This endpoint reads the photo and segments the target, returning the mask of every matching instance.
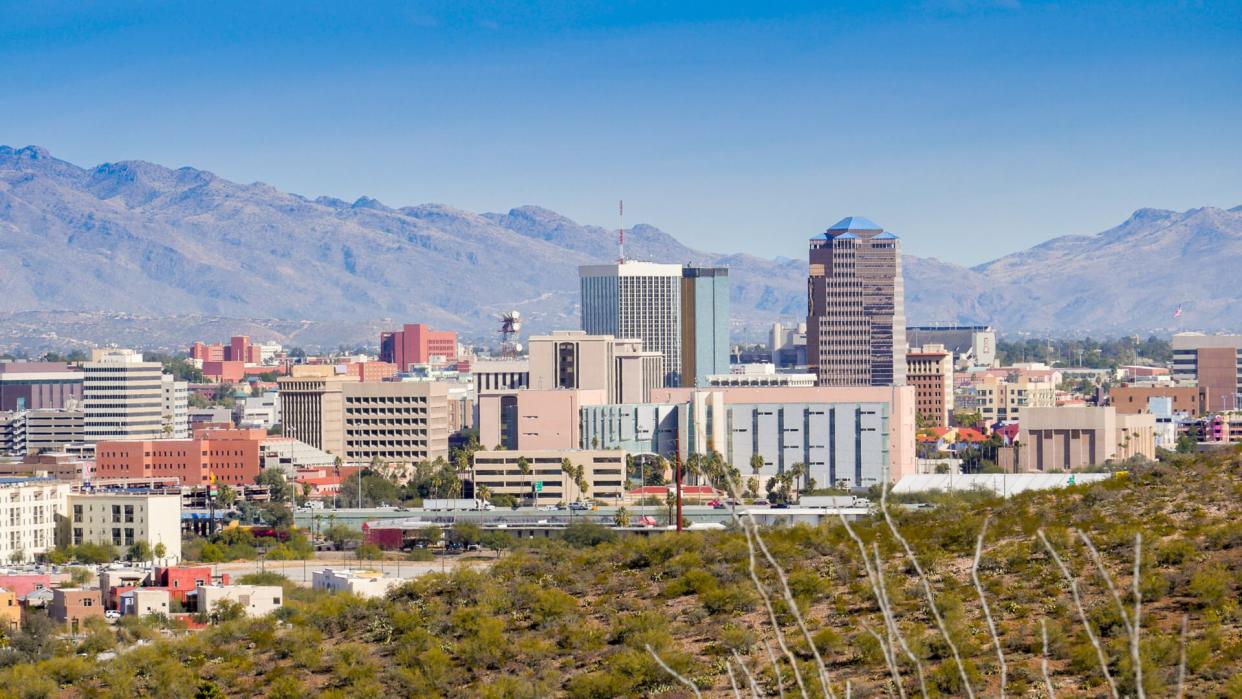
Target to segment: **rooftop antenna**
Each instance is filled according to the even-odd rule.
[[[619,254],[618,263],[622,265],[625,261],[624,248],[624,236],[623,213],[623,200],[619,200],[619,227],[618,231],[619,249]]]

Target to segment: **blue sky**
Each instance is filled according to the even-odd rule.
[[[1242,205],[1242,2],[1059,2],[940,0],[885,3],[691,3],[571,1],[548,3],[0,2],[0,144],[38,144],[81,166],[126,159],[201,167],[242,182],[261,181],[305,195],[373,196],[392,206],[438,202],[480,212],[538,203],[583,222],[614,226],[618,198],[626,200],[626,223],[649,222],[702,249],[802,258],[807,238],[845,215],[866,215],[901,235],[907,251],[971,265],[1064,234],[1090,234],[1117,224],[1139,207],[1182,208]]]

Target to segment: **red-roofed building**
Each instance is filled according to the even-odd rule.
[[[973,428],[965,427],[957,429],[957,442],[961,443],[974,444],[985,442],[988,438],[980,431]]]
[[[1000,436],[1003,444],[1010,445],[1017,441],[1020,430],[1020,424],[1015,422],[996,426],[992,429],[993,434]]]

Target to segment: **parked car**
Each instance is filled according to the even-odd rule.
[[[121,615],[120,611],[114,610],[106,610],[104,613],[105,619],[112,620],[116,620],[120,619]]]
[[[592,509],[592,506],[586,503],[576,501],[569,504],[569,509],[577,511],[583,511]]]

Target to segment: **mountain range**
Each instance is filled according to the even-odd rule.
[[[0,347],[124,341],[145,346],[179,346],[209,330],[221,335],[244,330],[259,338],[327,345],[374,342],[378,328],[417,320],[483,340],[492,338],[500,312],[520,310],[530,331],[578,327],[577,266],[615,258],[615,230],[580,224],[545,208],[524,205],[504,213],[472,213],[436,203],[394,208],[366,196],[352,202],[328,197],[308,198],[259,183],[239,184],[191,167],[171,169],[138,160],[84,168],[53,157],[41,147],[0,147]],[[1059,236],[1035,247],[970,268],[932,258],[905,256],[906,315],[912,324],[939,322],[991,323],[1001,331],[1049,334],[1159,332],[1181,329],[1237,329],[1242,320],[1242,292],[1234,274],[1242,260],[1242,207],[1227,210],[1208,207],[1179,212],[1142,208],[1119,226],[1093,236]],[[730,266],[734,339],[757,339],[774,319],[794,320],[805,313],[805,261],[693,250],[658,228],[640,224],[626,230],[626,248],[631,258]]]

